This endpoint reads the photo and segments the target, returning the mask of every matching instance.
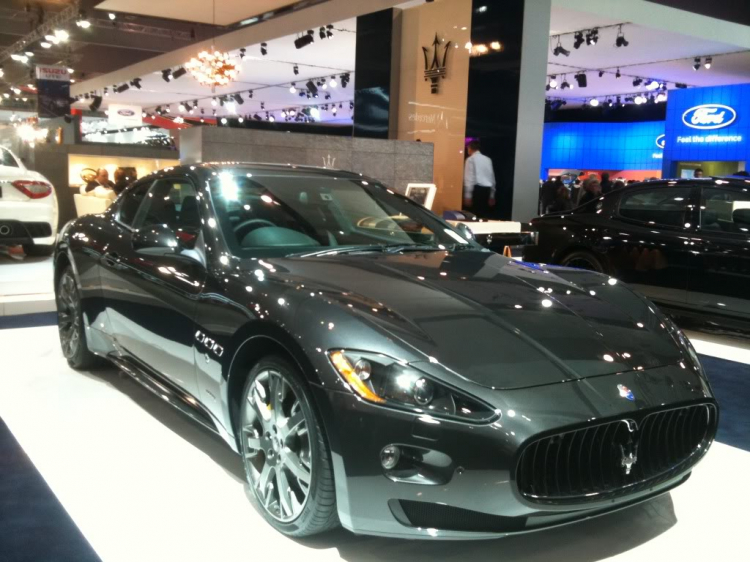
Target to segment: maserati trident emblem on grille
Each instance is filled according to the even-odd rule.
[[[637,456],[638,442],[634,442],[630,438],[626,446],[620,445],[621,457],[621,466],[624,470],[626,475],[630,474],[633,466],[635,465],[638,459]]]
[[[635,397],[633,393],[629,388],[624,385],[620,384],[617,385],[617,386],[619,393],[620,396],[630,401],[634,401]]]

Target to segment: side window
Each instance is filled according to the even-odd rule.
[[[681,227],[685,226],[689,208],[691,187],[665,187],[639,190],[623,194],[619,207],[619,215],[624,218],[641,222],[650,225]]]
[[[700,209],[700,226],[702,230],[740,234],[748,234],[750,230],[750,193],[746,191],[732,190],[712,187],[702,189],[702,197]]]
[[[176,231],[183,228],[196,230],[200,227],[200,219],[195,188],[191,182],[181,179],[161,179],[154,182],[143,203],[134,222],[134,227],[139,228],[159,224],[164,224]]]
[[[119,204],[119,212],[117,220],[121,223],[128,226],[133,226],[137,212],[144,200],[147,193],[154,181],[147,181],[137,185],[123,195],[122,199]]]
[[[13,167],[19,167],[17,162],[13,156],[9,151],[0,148],[0,165],[4,166]]]

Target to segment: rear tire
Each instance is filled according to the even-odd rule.
[[[290,537],[306,537],[336,528],[339,524],[331,459],[323,428],[318,419],[308,389],[297,367],[282,356],[269,356],[260,360],[251,370],[243,391],[237,430],[240,440],[240,448],[248,484],[248,496],[256,508],[275,529]]]
[[[24,244],[23,247],[24,251],[27,256],[38,257],[44,257],[49,256],[53,253],[54,247],[53,245]]]
[[[76,369],[89,369],[100,364],[100,359],[88,349],[85,326],[83,319],[80,295],[71,265],[67,265],[60,276],[56,290],[56,299],[58,318],[58,329],[62,351],[70,366]]]
[[[563,257],[560,261],[560,265],[564,266],[598,272],[599,273],[605,273],[606,271],[604,266],[600,259],[590,252],[585,250],[576,250]]]

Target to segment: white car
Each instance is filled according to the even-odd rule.
[[[56,195],[52,184],[41,174],[27,169],[19,158],[6,148],[0,147],[0,245],[22,245],[27,255],[51,255],[57,231],[58,221],[58,207]]]

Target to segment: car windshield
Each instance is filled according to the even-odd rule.
[[[238,168],[219,171],[210,183],[213,201],[219,225],[232,252],[241,258],[259,255],[320,254],[326,251],[351,252],[420,249],[451,249],[471,243],[457,231],[414,202],[371,180],[329,176],[302,170],[255,170]]]

